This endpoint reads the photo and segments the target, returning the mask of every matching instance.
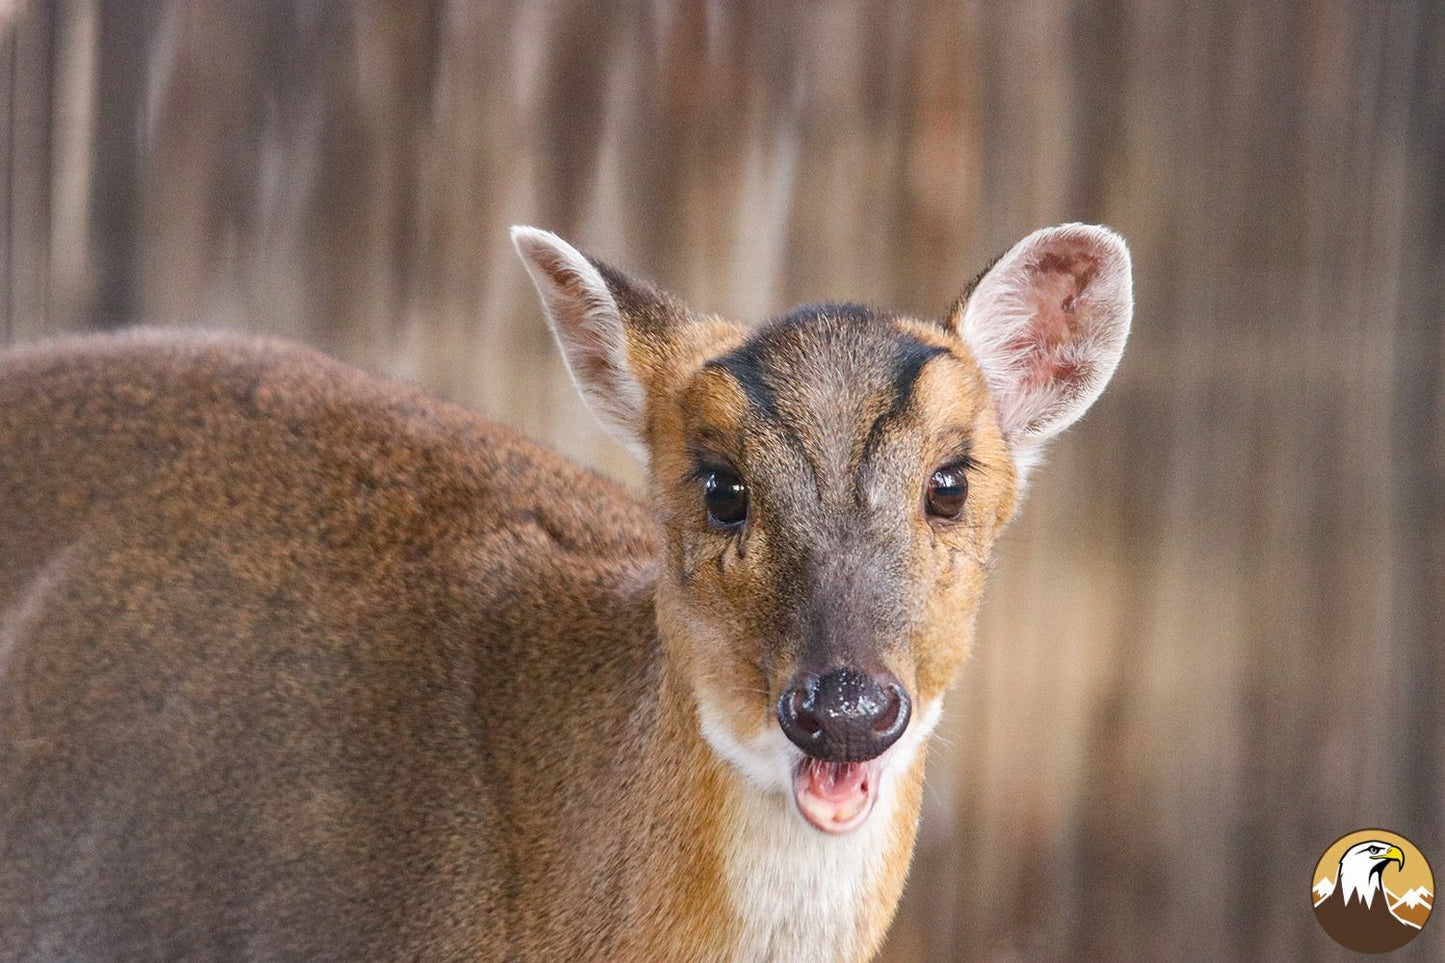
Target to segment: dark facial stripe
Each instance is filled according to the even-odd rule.
[[[890,422],[902,416],[910,407],[914,389],[925,364],[934,357],[947,353],[946,349],[906,336],[899,343],[893,363],[893,369],[890,385],[891,400],[888,409],[874,421],[866,437],[863,448],[865,459],[880,443],[882,433]]]
[[[763,376],[756,354],[746,345],[726,355],[708,362],[705,367],[720,369],[726,372],[736,380],[753,407],[768,420],[776,423],[781,420],[775,393]]]
[[[945,348],[928,344],[909,336],[900,341],[894,363],[894,369],[890,387],[892,394],[892,402],[885,418],[896,417],[906,411],[910,404],[914,388],[924,366],[931,359],[947,352]]]

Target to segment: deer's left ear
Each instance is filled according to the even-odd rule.
[[[1124,239],[1106,227],[1070,224],[1036,231],[1018,243],[990,267],[954,307],[949,322],[965,341],[986,375],[996,406],[999,423],[1022,471],[1036,462],[1046,442],[1080,417],[1103,390],[1122,356],[1132,317],[1131,259]]]

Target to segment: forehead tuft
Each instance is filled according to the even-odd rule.
[[[862,403],[875,403],[881,398],[893,403],[904,404],[925,362],[948,351],[900,328],[898,316],[853,303],[803,305],[761,326],[738,348],[709,362],[709,367],[724,369],[737,381],[757,415],[775,421],[823,410],[852,412]]]

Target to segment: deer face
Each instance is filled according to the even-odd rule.
[[[1034,234],[1003,257],[940,322],[909,319],[850,305],[804,306],[755,330],[691,315],[668,297],[586,258],[552,235],[527,229],[513,231],[574,377],[605,423],[648,458],[651,493],[667,536],[656,601],[659,629],[670,656],[695,691],[700,725],[709,742],[763,792],[791,792],[801,816],[821,830],[843,834],[863,823],[892,777],[905,768],[937,718],[941,697],[967,654],[993,540],[1012,514],[1021,481],[1047,439],[1078,417],[1104,386],[1121,353],[1130,315],[1128,254],[1118,237],[1101,228],[1070,226]]]

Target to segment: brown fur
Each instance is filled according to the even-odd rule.
[[[474,416],[289,345],[147,334],[13,352],[0,370],[0,772],[0,960],[206,958],[233,956],[316,960],[699,959],[727,933],[708,827],[726,770],[703,745],[657,653],[650,592],[658,536],[644,511],[618,488]]]
[[[744,788],[697,736],[686,679],[747,670],[747,659],[699,665],[696,649],[680,646],[675,670],[658,658],[651,597],[659,535],[645,512],[619,489],[474,416],[289,345],[150,333],[13,352],[0,366],[0,481],[7,510],[0,532],[0,798],[4,798],[0,958],[19,961],[77,954],[106,958],[208,957],[242,952],[292,959],[701,959],[728,942],[729,910],[720,893],[715,801]],[[876,947],[900,893],[916,824],[921,757],[910,776],[865,942]],[[714,376],[693,387],[698,417],[736,431],[736,390]],[[926,658],[918,692],[937,694],[963,654],[948,644],[937,668]],[[757,574],[719,592],[721,612],[764,588]],[[773,679],[759,677],[747,711],[765,726]],[[919,386],[959,411],[948,386]]]
[[[928,727],[967,653],[994,537],[1013,514],[1020,478],[1014,443],[1042,441],[1004,433],[990,382],[957,318],[939,325],[841,304],[802,307],[756,330],[693,315],[670,298],[530,228],[514,234],[578,385],[607,421],[650,456],[648,504],[479,417],[285,343],[148,333],[22,349],[0,358],[0,894],[0,960],[143,959],[710,961],[872,958],[897,905],[916,833]],[[893,676],[911,696],[915,723],[871,770],[876,811],[845,836],[823,835],[793,808],[792,781],[803,757],[781,732],[774,710],[792,679],[840,668]],[[1034,320],[1004,317],[1042,356],[1106,343],[1105,379],[1128,329],[1127,251],[1113,234],[1073,225],[1024,239],[995,289],[1021,281],[1042,305]],[[747,481],[746,525],[710,524],[699,479],[718,463]],[[1111,269],[1089,324],[1053,323],[1096,288],[1052,283],[1090,257]],[[960,465],[969,491],[958,518],[927,512],[929,477]],[[1077,417],[1087,400],[1050,409],[1050,433]]]

